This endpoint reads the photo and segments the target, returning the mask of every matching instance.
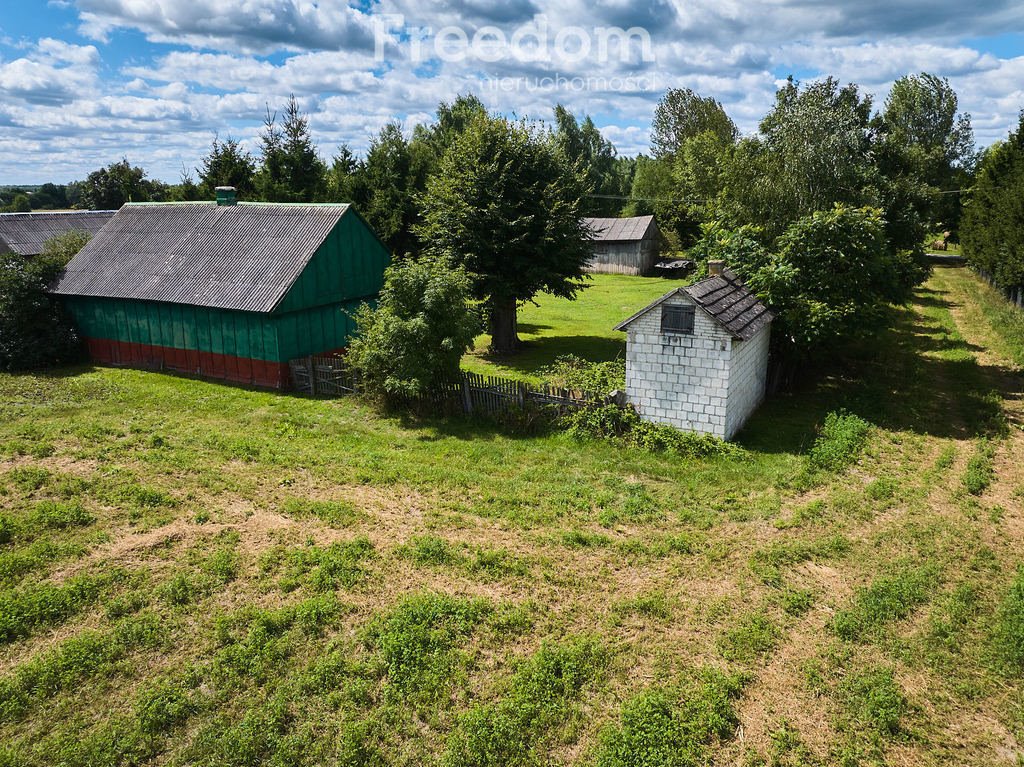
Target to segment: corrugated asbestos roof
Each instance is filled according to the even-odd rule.
[[[618,218],[586,218],[585,222],[592,231],[594,242],[617,242],[636,241],[645,239],[654,224],[654,216],[640,216],[642,217]]]
[[[774,315],[744,284],[737,275],[726,268],[721,275],[711,276],[692,285],[675,289],[656,300],[616,326],[615,330],[623,330],[636,319],[674,295],[684,293],[736,338],[747,340],[751,338],[762,328],[774,319]]]
[[[40,255],[47,240],[73,229],[86,231],[94,236],[111,218],[116,211],[42,211],[26,213],[0,213],[0,252],[13,252],[23,256]]]
[[[347,211],[348,205],[298,205],[243,203],[221,207],[213,203],[180,203],[172,204],[126,204],[72,261],[52,291],[58,294],[145,300],[258,312],[271,312],[293,285],[317,249]]]

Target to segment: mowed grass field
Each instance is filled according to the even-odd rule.
[[[477,373],[517,378],[534,382],[543,380],[540,372],[558,357],[571,354],[593,361],[606,361],[625,357],[625,332],[612,330],[620,322],[670,290],[686,283],[655,277],[636,277],[621,275],[594,275],[587,282],[587,287],[574,301],[547,296],[534,303],[528,303],[518,312],[519,334],[523,344],[523,351],[511,356],[489,354],[490,337],[485,334],[476,339],[475,348],[464,357],[463,368]]]
[[[526,437],[487,422],[383,417],[356,400],[322,401],[130,370],[79,368],[38,376],[0,376],[0,765],[637,765],[1014,764],[1024,752],[1024,577],[1024,436],[1021,432],[1019,316],[966,271],[943,270],[894,314],[894,328],[863,345],[842,368],[809,377],[804,389],[769,401],[747,429],[734,456],[694,462],[571,440],[557,433]],[[613,280],[579,304],[608,327],[665,286]],[[863,450],[839,437],[817,445],[836,461],[812,466],[807,454],[827,413],[842,409],[871,423]],[[539,345],[572,347],[560,302],[541,301]]]

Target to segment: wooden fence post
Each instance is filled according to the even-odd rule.
[[[466,414],[472,414],[473,410],[472,398],[469,381],[466,376],[463,376],[462,381],[462,393],[463,409]]]
[[[307,358],[307,367],[309,379],[310,394],[314,396],[317,394],[316,375],[315,367],[312,355]]]

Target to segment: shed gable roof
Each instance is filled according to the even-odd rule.
[[[620,218],[586,218],[585,222],[593,234],[593,242],[622,242],[639,241],[656,234],[656,223],[653,215],[636,217]]]
[[[774,319],[774,315],[744,284],[732,270],[725,269],[721,275],[711,276],[692,285],[674,289],[615,326],[614,330],[624,330],[635,320],[674,296],[684,294],[691,299],[714,320],[736,338],[748,340]]]
[[[0,252],[13,252],[22,256],[40,255],[47,240],[71,230],[80,230],[95,235],[117,211],[46,211],[23,213],[0,213]]]
[[[221,207],[211,203],[126,204],[71,261],[52,291],[57,294],[145,300],[257,312],[272,312],[303,271],[308,262],[350,207],[344,204],[321,205],[246,203]]]

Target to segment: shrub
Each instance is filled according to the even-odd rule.
[[[444,260],[422,259],[397,263],[385,272],[385,281],[376,309],[364,304],[355,314],[357,329],[349,348],[347,359],[353,370],[357,372],[369,394],[386,398],[413,397],[427,393],[439,382],[452,379],[459,374],[461,357],[470,348],[482,325],[476,307],[470,304],[470,281],[465,271]]]
[[[29,259],[13,253],[0,254],[0,370],[18,370],[55,365],[81,358],[82,344],[70,319],[61,306],[47,291],[49,285],[57,279],[70,259],[88,240],[89,234],[75,230],[48,240],[39,256]]]
[[[710,435],[681,431],[664,424],[657,424],[642,420],[632,407],[623,408],[613,405],[604,405],[582,408],[571,412],[563,418],[563,424],[570,435],[577,440],[596,439],[608,439],[622,445],[648,451],[695,459],[739,454],[740,448]]]
[[[858,459],[866,443],[871,424],[858,416],[843,412],[829,412],[817,438],[808,455],[808,464],[811,471],[836,472],[843,470]]]
[[[602,395],[617,389],[625,389],[625,362],[621,358],[613,361],[595,363],[571,354],[557,357],[552,365],[541,369],[538,373],[550,386]]]

